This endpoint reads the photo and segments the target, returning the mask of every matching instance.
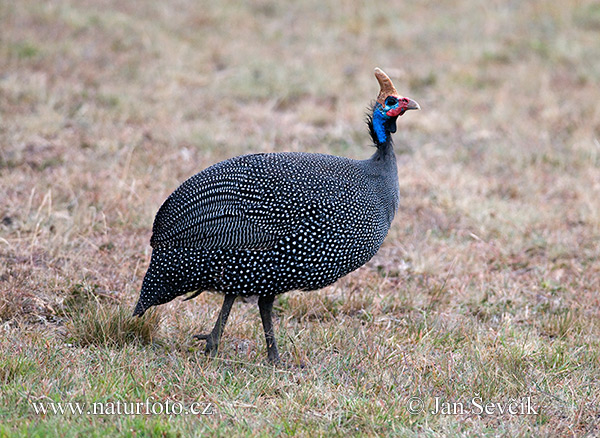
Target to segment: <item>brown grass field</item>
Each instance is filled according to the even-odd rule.
[[[63,1],[0,0],[0,437],[374,436],[429,437],[592,437],[600,434],[600,6],[591,0],[365,2],[356,0],[287,2],[67,0]],[[369,264],[322,291],[281,295],[275,306],[276,333],[286,367],[268,366],[258,308],[250,303],[236,302],[217,359],[209,359],[191,335],[211,328],[223,298],[207,293],[190,302],[172,301],[139,321],[130,318],[150,256],[149,241],[153,218],[163,200],[186,178],[216,162],[245,152],[304,151],[367,158],[373,152],[364,121],[365,110],[379,91],[372,72],[377,65],[389,73],[400,92],[417,100],[423,109],[400,118],[396,136],[402,204],[382,249]],[[33,403],[116,404],[146,402],[209,406],[208,415],[38,413]]]

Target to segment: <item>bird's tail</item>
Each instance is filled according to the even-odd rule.
[[[133,316],[142,316],[151,306],[158,304],[158,298],[165,295],[166,291],[164,286],[160,282],[156,281],[158,277],[153,271],[152,262],[144,278],[138,301],[133,312]]]
[[[163,250],[155,249],[152,254],[150,265],[145,275],[142,285],[139,298],[132,316],[142,316],[150,307],[168,302],[180,295],[179,290],[183,280],[180,270],[180,256],[176,250]]]
[[[146,309],[143,304],[142,300],[140,298],[137,303],[132,316],[137,316],[141,317],[145,313]]]

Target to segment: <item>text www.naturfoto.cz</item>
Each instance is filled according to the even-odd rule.
[[[121,401],[97,402],[90,403],[82,402],[32,402],[31,405],[36,415],[210,415],[214,414],[214,404],[209,402],[194,402],[188,405],[179,402],[175,402],[168,400],[163,402],[157,401],[150,397],[144,402],[125,402]]]

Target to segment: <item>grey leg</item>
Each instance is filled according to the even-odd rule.
[[[237,296],[232,294],[225,294],[224,301],[218,317],[214,327],[210,334],[204,334],[194,335],[194,338],[201,340],[206,340],[207,344],[206,345],[205,353],[209,354],[213,357],[216,356],[218,350],[220,338],[222,334],[230,312],[232,306]]]
[[[266,340],[268,357],[269,362],[274,363],[279,363],[280,361],[272,324],[272,309],[274,300],[274,296],[260,296],[258,303]]]

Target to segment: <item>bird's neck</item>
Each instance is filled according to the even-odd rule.
[[[391,135],[388,134],[388,142],[377,144],[377,150],[368,161],[370,175],[376,178],[379,182],[379,192],[387,213],[387,219],[390,224],[399,205],[399,186],[397,165]]]
[[[375,162],[386,163],[395,168],[396,158],[394,153],[392,136],[389,127],[389,118],[385,117],[377,108],[378,103],[376,103],[371,112],[367,117],[367,122],[370,134],[377,149],[376,153],[370,159]],[[395,127],[395,123],[391,126]]]
[[[376,145],[377,149],[371,158],[371,160],[378,162],[386,162],[395,165],[396,161],[396,157],[395,155],[393,142],[390,135],[388,136],[389,140],[384,143],[380,143]]]
[[[399,203],[399,198],[398,175],[396,164],[396,160],[391,133],[388,127],[389,120],[378,111],[374,110],[371,117],[367,118],[370,133],[373,141],[377,149],[369,161],[368,159],[370,172],[382,182],[380,195],[384,201],[384,205],[388,206],[388,220],[391,223]]]

